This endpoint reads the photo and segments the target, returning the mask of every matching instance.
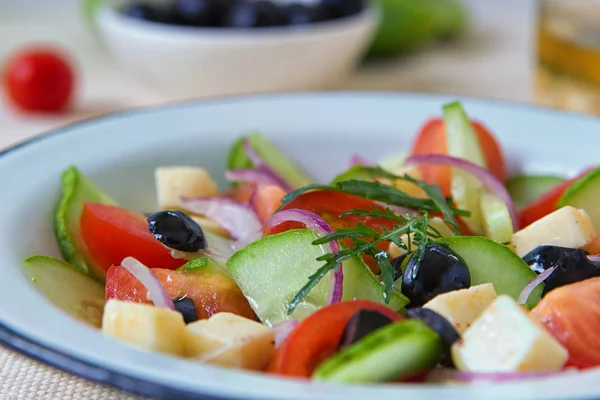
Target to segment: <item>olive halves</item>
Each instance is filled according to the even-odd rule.
[[[176,298],[173,301],[176,311],[182,314],[185,323],[188,324],[194,322],[198,320],[197,310],[194,302],[191,298],[184,296]]]
[[[411,307],[421,306],[436,296],[443,293],[455,290],[469,288],[471,284],[470,272],[464,260],[457,254],[452,251],[449,247],[439,244],[430,244],[425,247],[421,261],[419,262],[413,253],[407,263],[402,279],[402,293],[409,298]]]
[[[174,210],[158,211],[147,218],[148,228],[155,238],[167,247],[184,252],[198,252],[206,247],[206,240],[201,227],[186,214],[180,211]]]
[[[592,261],[588,258],[588,254],[585,250],[546,245],[544,246],[539,246],[523,257],[524,261],[538,274],[550,268],[555,266],[556,268],[548,277],[544,282],[544,286],[543,295],[558,287],[581,281],[587,279],[600,276],[600,265]]]
[[[340,349],[357,342],[369,334],[393,322],[390,318],[375,310],[364,309],[356,312],[347,323],[344,329],[339,345]]]
[[[452,324],[445,318],[433,310],[426,308],[415,308],[407,310],[406,315],[410,318],[418,319],[423,322],[436,332],[440,338],[442,345],[442,356],[439,361],[442,366],[449,367],[454,367],[451,355],[451,346],[460,339],[460,335]]]

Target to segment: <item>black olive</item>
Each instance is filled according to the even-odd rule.
[[[278,26],[286,24],[286,17],[283,9],[276,4],[268,1],[261,0],[257,1],[244,1],[235,3],[229,10],[227,14],[224,18],[223,25],[229,27],[246,28],[259,27]]]
[[[174,10],[184,24],[198,26],[220,26],[222,23],[225,16],[229,11],[232,4],[232,0],[175,0]]]
[[[544,286],[543,295],[560,286],[566,285],[591,278],[600,276],[600,266],[588,259],[587,252],[579,249],[577,252],[565,253],[559,259],[557,263],[557,267],[544,282]]]
[[[453,343],[460,339],[460,336],[452,324],[445,318],[433,310],[426,308],[414,308],[407,310],[406,315],[411,318],[417,319],[423,322],[436,332],[439,336],[441,340],[443,353],[439,363],[446,367],[454,367],[451,355],[451,347]]]
[[[421,262],[419,264],[413,253],[407,263],[402,279],[402,293],[408,297],[411,302],[409,306],[414,307],[422,305],[436,296],[442,293],[460,289],[469,288],[471,284],[470,272],[466,264],[462,258],[445,245],[436,244],[426,245]]]
[[[407,256],[408,253],[405,253],[392,260],[391,263],[394,268],[394,272],[393,279],[395,282],[403,276],[403,272],[402,265]]]
[[[166,211],[160,211],[153,214],[147,219],[148,223],[148,229],[154,236],[158,240],[166,246],[184,252],[196,252],[206,247],[206,240],[201,227],[186,214],[177,210],[170,210]]]
[[[133,18],[148,21],[157,22],[161,22],[164,18],[164,13],[160,9],[149,4],[139,2],[135,2],[127,5],[123,10],[123,14]]]
[[[287,17],[287,24],[292,25],[298,25],[307,24],[315,21],[315,9],[307,5],[301,4],[297,4],[293,3],[286,9]]]
[[[321,0],[321,6],[324,10],[330,17],[327,19],[332,19],[339,18],[352,15],[357,13],[361,11],[365,8],[365,0]]]
[[[357,342],[369,334],[393,322],[390,318],[374,310],[368,310],[364,309],[357,312],[352,316],[346,325],[339,344],[339,348],[341,349],[352,344]]]
[[[534,271],[539,274],[556,265],[561,257],[565,255],[580,251],[579,249],[548,245],[543,245],[537,247],[525,255],[523,259],[530,267]]]
[[[198,320],[197,310],[193,301],[191,298],[184,296],[172,300],[175,306],[176,311],[177,311],[183,315],[184,322],[187,324]]]

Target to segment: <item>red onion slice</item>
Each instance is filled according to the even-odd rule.
[[[255,169],[235,169],[233,170],[226,170],[225,175],[226,179],[233,182],[243,182],[259,184],[266,185],[273,185],[280,186],[282,182],[271,175],[261,170]]]
[[[590,261],[596,263],[600,263],[600,254],[596,254],[598,255],[591,255],[587,256]]]
[[[262,160],[254,150],[249,140],[245,138],[242,143],[245,152],[248,158],[249,158],[256,169],[269,176],[271,180],[272,180],[285,191],[291,191],[294,189],[291,185],[263,160]]]
[[[367,161],[367,159],[360,155],[356,153],[350,157],[349,164],[349,168],[351,168],[357,165],[361,165],[366,166],[373,165]]]
[[[275,348],[278,348],[281,344],[298,325],[299,321],[296,319],[292,319],[279,323],[272,328],[275,330]]]
[[[405,161],[405,165],[420,165],[424,164],[431,165],[448,166],[460,169],[475,176],[481,183],[485,189],[497,196],[506,204],[511,218],[514,232],[518,230],[518,217],[517,212],[511,197],[503,183],[492,174],[488,170],[466,160],[459,158],[441,154],[426,154],[424,155],[417,155],[408,157]]]
[[[314,231],[320,236],[328,234],[333,231],[327,222],[317,214],[306,210],[296,209],[288,209],[273,214],[264,224],[265,230],[287,221],[294,221],[302,223]],[[343,270],[340,263],[332,272],[330,289],[328,293],[327,304],[333,304],[341,301],[343,286]],[[335,240],[328,243],[331,252],[336,255],[340,250],[339,243]]]
[[[469,383],[481,383],[485,382],[492,383],[496,383],[528,379],[537,379],[550,377],[554,377],[559,375],[576,373],[576,371],[572,370],[545,372],[466,372],[449,369],[435,369],[428,374],[427,382],[434,383],[443,383],[449,380],[451,381]]]
[[[519,296],[517,302],[520,304],[525,304],[532,292],[536,287],[547,279],[558,266],[553,266],[542,273],[538,275],[529,282],[524,288]]]
[[[209,198],[182,198],[182,207],[187,211],[206,216],[219,224],[228,231],[234,240],[238,240],[243,239],[261,230],[261,224],[256,214],[251,208],[232,199],[224,197],[213,197]]]
[[[127,257],[121,262],[121,266],[128,270],[147,290],[151,300],[155,306],[172,310],[176,310],[174,304],[163,286],[151,270],[133,257]]]

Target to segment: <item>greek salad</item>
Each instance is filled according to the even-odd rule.
[[[145,349],[218,366],[258,371],[278,376],[338,383],[503,381],[570,373],[600,365],[600,248],[600,211],[595,200],[600,193],[600,168],[588,168],[575,177],[521,175],[507,178],[504,151],[488,127],[468,117],[460,102],[444,105],[442,116],[425,121],[404,156],[373,162],[356,154],[331,183],[317,183],[260,132],[242,136],[231,146],[225,176],[232,185],[224,190],[219,189],[208,172],[199,166],[165,166],[156,169],[157,210],[126,210],[74,166],[62,173],[62,195],[54,216],[55,235],[64,260],[34,254],[22,266],[39,290],[53,303],[77,319],[100,329],[105,335]]]

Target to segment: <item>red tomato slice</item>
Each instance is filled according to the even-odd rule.
[[[331,190],[317,190],[305,193],[296,198],[283,207],[283,209],[301,209],[313,212],[321,216],[324,220],[328,222],[333,230],[340,228],[354,228],[360,222],[366,226],[381,232],[381,228],[385,228],[389,230],[393,228],[394,222],[386,219],[366,217],[351,215],[339,217],[340,214],[355,209],[371,210],[375,207],[381,210],[385,210],[375,202],[357,196]],[[273,234],[283,232],[292,229],[299,229],[303,227],[302,223],[294,222],[285,222],[269,230],[267,234]],[[374,273],[379,273],[379,268],[377,262],[370,256],[364,256],[365,262],[370,266]],[[382,242],[377,247],[386,251],[389,247],[389,242]],[[350,247],[354,244],[349,239],[343,241],[346,246]]]
[[[554,211],[562,196],[574,182],[589,172],[593,170],[593,168],[588,168],[576,177],[565,181],[557,185],[518,213],[520,228],[523,228],[540,219]]]
[[[435,118],[427,121],[418,134],[413,144],[411,155],[430,154],[447,154],[448,152],[445,128],[443,119]],[[487,165],[490,172],[500,180],[504,182],[506,178],[506,171],[505,160],[500,146],[490,131],[482,124],[476,121],[471,121],[476,134]],[[419,168],[423,179],[430,184],[438,184],[446,196],[450,195],[451,171],[450,167],[440,166],[420,166]]]
[[[402,320],[402,316],[381,304],[364,300],[354,300],[334,304],[320,309],[301,322],[284,341],[276,351],[267,370],[270,373],[292,377],[305,378],[310,378],[312,374],[319,364],[336,353],[346,324],[355,313],[361,310],[375,310],[389,317],[394,321]]]
[[[600,328],[600,276],[557,288],[548,293],[531,312],[532,316],[539,320],[569,352],[569,359],[566,365],[582,369],[600,366],[600,336],[598,332]]]
[[[175,269],[183,265],[187,260],[172,258],[168,249],[158,242],[148,230],[146,218],[141,214],[115,206],[98,203],[84,202],[82,213],[80,219],[80,229],[83,240],[91,257],[99,267],[106,271],[113,265],[119,265],[124,258],[130,256],[135,258],[150,268],[158,268]]]
[[[179,272],[166,269],[152,269],[152,271],[165,288],[167,292],[172,299],[184,296],[191,298],[194,302],[199,319],[205,319],[219,312],[230,312],[251,319],[255,320],[256,316],[242,292],[233,280],[221,274],[198,272]],[[122,266],[113,266],[108,270],[106,278],[106,300],[113,299],[125,301],[151,304],[147,297],[147,289]]]

